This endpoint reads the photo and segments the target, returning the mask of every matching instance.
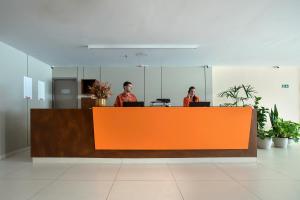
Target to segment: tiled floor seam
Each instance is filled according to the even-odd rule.
[[[29,198],[26,200],[31,200],[33,199],[39,194],[44,191],[50,186],[59,180],[59,177],[63,176],[67,171],[68,170],[72,167],[72,165],[68,167],[54,179],[49,180],[48,178],[49,182],[50,181],[47,185],[43,187],[38,191],[35,193]]]
[[[172,170],[168,163],[165,164],[167,165],[169,172],[170,170],[171,175],[173,178],[177,189],[182,199],[183,200],[184,200],[184,197],[182,193],[176,180],[175,175],[174,175]]]
[[[214,164],[217,169],[218,169],[228,176],[235,182],[248,192],[257,198],[257,199],[262,200],[263,200],[262,198],[255,193],[253,192],[243,185],[236,179],[224,170],[219,166],[217,165],[219,164]]]
[[[8,176],[12,174],[16,173],[23,170],[23,168],[18,168],[20,169],[13,170],[8,172],[0,178],[5,179],[7,179],[7,175]]]
[[[55,180],[50,180],[50,182],[36,192],[30,197],[27,199],[25,200],[30,200],[34,199],[37,195],[44,191],[50,186],[53,184],[55,184],[53,183],[57,180],[53,179]]]
[[[285,177],[292,180],[298,180],[294,178],[284,172],[280,170],[278,170],[273,167],[268,166],[263,164],[264,163],[260,163],[261,166],[262,164],[262,166],[275,172],[280,174]]]
[[[115,175],[115,176],[112,182],[111,186],[107,195],[106,200],[108,200],[114,185],[116,181],[119,174],[121,168],[123,164],[123,163],[122,159],[121,162],[116,174]]]

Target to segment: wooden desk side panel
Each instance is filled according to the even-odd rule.
[[[83,109],[31,109],[31,153],[32,157],[87,157],[93,154],[95,151],[94,147],[92,111]]]

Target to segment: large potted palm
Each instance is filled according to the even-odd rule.
[[[250,105],[248,103],[249,100],[253,100],[255,96],[253,95],[256,93],[255,88],[250,85],[246,85],[242,84],[240,85],[231,87],[228,89],[218,94],[219,97],[225,98],[231,101],[220,105],[221,106],[229,106],[233,107],[242,106],[246,106]]]
[[[267,114],[269,113],[269,109],[259,105],[262,98],[260,97],[255,96],[255,100],[254,107],[256,109],[257,113],[257,147],[261,149],[270,149],[272,145],[272,132],[270,131],[266,131],[265,128],[267,120]]]

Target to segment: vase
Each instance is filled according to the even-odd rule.
[[[288,138],[273,138],[274,146],[280,148],[287,148],[288,142]]]
[[[258,137],[257,140],[257,147],[260,149],[270,149],[272,145],[272,138],[266,138],[262,139]]]
[[[106,99],[104,98],[98,98],[100,99],[96,99],[95,104],[96,107],[102,107],[106,106]]]

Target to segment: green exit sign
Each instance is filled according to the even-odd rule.
[[[282,84],[282,86],[280,87],[285,88],[289,88],[289,84]]]

